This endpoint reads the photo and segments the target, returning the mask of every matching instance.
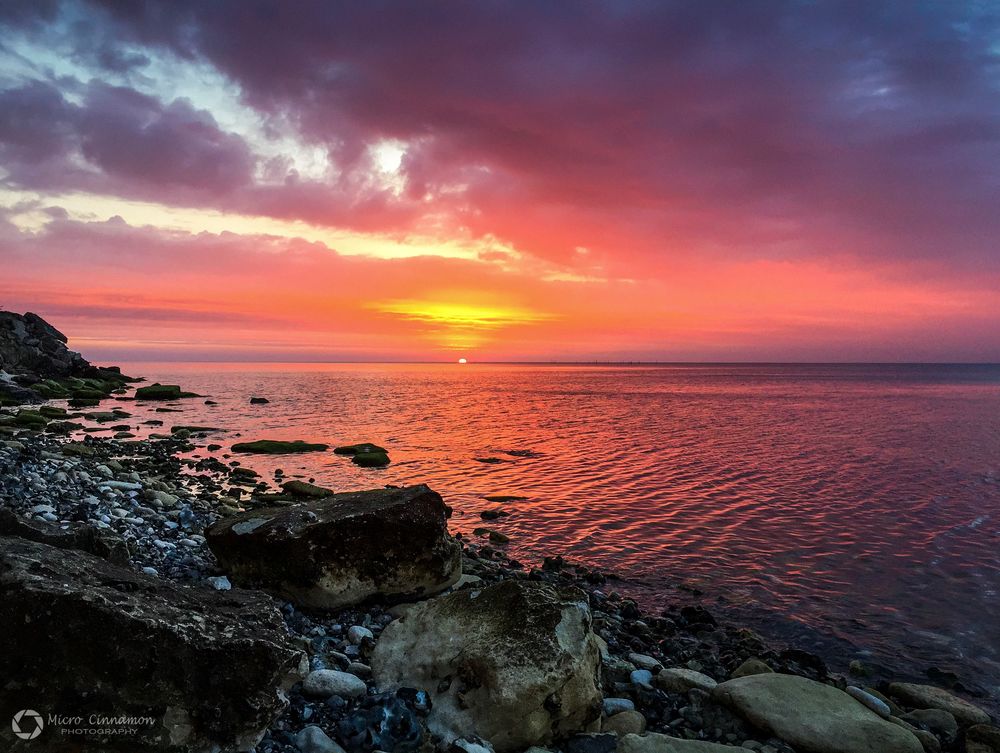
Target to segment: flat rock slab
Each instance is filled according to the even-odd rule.
[[[0,537],[0,634],[9,650],[0,651],[0,714],[9,719],[20,709],[88,719],[91,714],[152,718],[136,728],[136,734],[123,737],[72,737],[73,750],[128,751],[206,751],[251,749],[287,704],[283,691],[300,679],[307,666],[303,653],[294,646],[271,599],[261,593],[184,587],[111,564],[93,555],[17,538]],[[44,729],[45,738],[27,742],[13,737],[9,722],[0,726],[0,750],[58,750],[60,730]]]
[[[337,609],[376,598],[403,601],[435,594],[453,585],[461,575],[461,546],[447,530],[447,508],[439,495],[424,485],[410,487],[342,493],[288,507],[258,509],[218,522],[205,530],[209,546],[236,584],[262,588],[305,606],[321,609]]]
[[[734,753],[747,750],[743,748],[703,741],[693,741],[676,738],[656,733],[650,733],[645,735],[629,734],[622,736],[615,753]]]
[[[906,705],[915,707],[919,709],[938,709],[949,712],[962,727],[979,724],[990,724],[991,718],[987,712],[943,689],[934,686],[910,683],[892,683],[889,687],[889,695],[900,700]]]
[[[384,691],[409,686],[426,690],[433,699],[427,727],[447,744],[474,734],[489,741],[498,753],[509,753],[590,728],[598,723],[601,705],[598,675],[600,647],[591,627],[591,616],[584,593],[571,587],[562,589],[536,582],[509,580],[481,589],[462,590],[418,604],[384,629],[373,651],[371,665],[377,686]]]
[[[124,540],[112,531],[101,529],[87,523],[73,522],[58,525],[31,519],[22,518],[11,510],[3,509],[0,513],[0,536],[13,536],[65,549],[74,549],[94,554],[115,564],[127,565],[129,561],[129,551]]]
[[[924,753],[920,741],[908,731],[882,718],[846,693],[834,687],[798,676],[773,673],[746,676],[721,683],[712,692],[712,699],[733,709],[755,726],[782,739],[803,753]]]

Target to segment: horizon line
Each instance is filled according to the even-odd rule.
[[[353,360],[217,359],[181,359],[124,358],[116,360],[122,363],[179,363],[271,364],[386,365],[463,365],[467,366],[482,365],[585,365],[636,366],[704,366],[708,365],[729,366],[1000,366],[1000,361],[785,361],[749,361],[697,360],[679,361],[613,360],[485,360],[481,361],[467,360],[464,364],[454,360]]]

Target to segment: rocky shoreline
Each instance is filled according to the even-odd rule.
[[[255,750],[261,753],[324,753],[375,751],[560,752],[568,753],[724,753],[743,749],[771,753],[1000,753],[1000,728],[962,689],[867,679],[857,663],[848,677],[831,672],[820,658],[802,650],[769,646],[761,637],[694,604],[648,615],[605,574],[553,555],[531,568],[506,556],[501,537],[484,544],[449,534],[447,501],[423,485],[337,494],[300,479],[262,479],[237,456],[206,454],[211,427],[183,427],[143,440],[134,439],[129,402],[147,397],[181,409],[184,390],[159,384],[133,393],[130,379],[64,354],[65,338],[30,336],[26,346],[75,367],[57,375],[35,356],[21,357],[10,337],[0,349],[0,368],[31,363],[29,370],[4,378],[6,407],[0,408],[0,592],[7,607],[0,616],[7,651],[0,656],[2,712],[16,720],[0,726],[0,739],[9,751],[194,751]],[[47,727],[30,740],[29,717],[15,718],[24,708],[39,712]],[[337,447],[371,455],[372,446]],[[97,400],[74,410],[70,400]],[[112,437],[89,430],[113,426]]]

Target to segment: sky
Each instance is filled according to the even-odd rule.
[[[1000,5],[984,0],[648,1],[260,2],[256,0],[93,2],[8,0],[0,5],[0,308],[41,313],[91,360],[307,360],[1000,361]]]

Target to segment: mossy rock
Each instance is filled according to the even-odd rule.
[[[362,467],[383,467],[390,464],[390,458],[386,452],[360,452],[353,455],[352,460],[353,463]]]
[[[200,426],[172,426],[170,430],[173,433],[183,432],[194,433],[203,433],[224,431],[226,430],[216,427]]]
[[[17,426],[35,428],[43,427],[48,423],[48,419],[37,411],[29,410],[21,410],[14,419],[13,424]]]
[[[73,399],[79,400],[80,399],[96,399],[98,400],[105,399],[109,393],[101,390],[90,388],[86,388],[84,389],[74,390],[72,394]]]
[[[325,451],[329,449],[329,445],[317,443],[308,443],[301,440],[290,441],[268,440],[259,440],[251,442],[237,443],[232,446],[232,451],[242,453],[271,454],[286,454],[310,452]]]
[[[360,443],[351,445],[339,446],[334,449],[334,454],[347,455],[355,455],[365,453],[378,453],[387,454],[388,450],[372,443]]]
[[[68,403],[70,407],[77,408],[96,407],[100,404],[100,399],[86,398],[73,398]]]
[[[72,421],[52,421],[46,427],[47,432],[61,434],[67,434],[84,428],[83,425]]]
[[[296,497],[300,497],[323,498],[335,494],[332,490],[299,480],[291,480],[281,485],[282,490],[286,493]]]
[[[43,405],[39,407],[38,412],[43,416],[53,418],[65,417],[67,413],[66,409],[56,406]]]
[[[83,442],[70,442],[61,447],[62,454],[68,456],[73,456],[90,457],[96,455],[96,450],[88,444]]]
[[[492,543],[500,544],[504,544],[510,541],[509,537],[495,530],[483,527],[478,527],[473,530],[473,534],[477,536],[487,536]]]
[[[163,385],[155,384],[137,388],[135,394],[136,400],[169,400],[185,398],[201,397],[195,393],[182,391],[178,385]]]

